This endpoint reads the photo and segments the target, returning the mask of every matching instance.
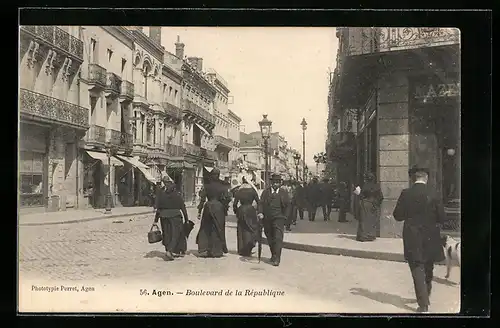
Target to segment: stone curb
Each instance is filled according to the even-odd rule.
[[[377,251],[375,251],[343,248],[330,246],[311,245],[307,244],[283,241],[283,248],[293,250],[319,254],[342,256],[352,257],[364,259],[371,259],[375,260],[406,263],[403,253],[396,253]],[[268,245],[267,239],[263,237],[263,244]],[[231,228],[236,228],[236,224],[228,225]],[[444,261],[436,264],[440,265],[444,265]]]
[[[51,225],[66,224],[81,223],[85,222],[101,220],[106,219],[110,219],[124,217],[139,215],[150,214],[154,213],[152,209],[151,210],[136,212],[119,214],[115,214],[107,215],[102,213],[98,216],[86,218],[62,221],[44,222],[36,223],[38,222],[19,223],[18,226],[42,226]],[[194,206],[187,206],[187,208],[194,208]]]

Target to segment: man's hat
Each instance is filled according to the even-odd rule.
[[[427,168],[422,166],[416,165],[415,165],[411,168],[410,168],[408,172],[409,176],[412,176],[418,172],[426,173],[428,175],[430,174],[430,170]]]
[[[270,180],[273,181],[281,181],[281,176],[282,175],[278,174],[275,173],[271,175]]]
[[[213,168],[211,172],[210,171],[210,175],[215,176],[219,176],[220,174],[220,170],[217,168]]]

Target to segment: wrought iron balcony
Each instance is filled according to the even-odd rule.
[[[126,99],[130,101],[132,101],[134,97],[134,85],[132,82],[125,80],[123,80],[121,84],[121,97],[122,99]]]
[[[87,131],[85,137],[85,141],[89,143],[105,144],[106,140],[106,130],[104,127],[93,124],[92,124]]]
[[[187,99],[183,99],[182,103],[183,111],[202,120],[203,121],[208,125],[215,126],[215,117],[206,110]]]
[[[378,52],[383,52],[440,46],[460,43],[460,33],[458,29],[450,28],[394,28],[384,27],[382,28],[355,28],[360,31],[358,36],[355,32],[352,39],[349,40],[348,55],[360,55]]]
[[[26,89],[20,89],[20,95],[19,99],[20,107],[20,111],[22,115],[31,116],[42,121],[48,121],[56,123],[70,125],[76,128],[86,130],[89,126],[88,122],[89,118],[89,109],[52,97]]]
[[[105,91],[107,94],[107,96],[116,96],[120,95],[121,91],[121,85],[122,81],[120,77],[114,73],[110,72],[106,72],[106,84]]]
[[[216,135],[215,137],[215,141],[217,145],[221,145],[229,149],[231,149],[233,146],[233,142],[229,139],[226,138],[222,136]]]
[[[120,145],[123,147],[128,148],[132,148],[133,146],[133,135],[130,133],[123,131],[121,131],[120,134]]]
[[[185,152],[190,155],[200,157],[202,156],[202,151],[200,146],[197,146],[192,144],[186,143]]]
[[[171,116],[172,117],[177,120],[182,120],[182,110],[176,106],[172,104],[167,102],[163,102],[162,105],[167,115]]]
[[[89,64],[88,75],[89,84],[93,84],[100,87],[101,88],[106,88],[107,84],[107,73],[106,69],[97,64]]]
[[[84,46],[82,41],[72,36],[65,31],[55,26],[34,26],[21,26],[21,32],[26,32],[40,40],[65,52],[70,55],[73,59],[77,59],[78,61],[83,62],[83,52]]]
[[[172,144],[167,144],[165,147],[166,154],[173,157],[182,157],[184,154],[184,149],[180,146]]]
[[[109,143],[113,145],[120,145],[121,143],[121,132],[116,130],[110,129],[106,129],[106,143]]]

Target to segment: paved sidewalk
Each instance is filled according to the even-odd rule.
[[[121,207],[113,208],[111,214],[105,214],[105,209],[66,210],[68,211],[33,213],[19,214],[18,219],[19,226],[37,226],[74,223],[85,222],[97,220],[117,218],[129,216],[149,214],[153,215],[154,212],[152,207],[140,206],[136,207]],[[190,208],[194,206],[186,206]]]

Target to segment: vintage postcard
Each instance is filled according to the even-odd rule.
[[[461,234],[460,229],[460,30],[452,28],[376,27],[179,27],[157,26],[23,26],[19,27],[19,186],[18,252],[19,312],[150,313],[456,313],[460,311]]]

